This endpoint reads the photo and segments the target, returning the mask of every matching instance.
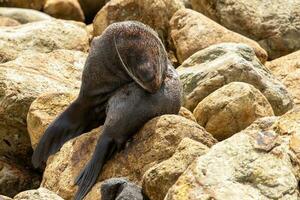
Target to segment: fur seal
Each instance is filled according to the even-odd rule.
[[[86,166],[81,172],[75,181],[79,188],[75,196],[75,200],[81,200],[89,191],[94,184],[105,162],[112,156],[114,152],[121,150],[128,140],[150,119],[163,114],[178,114],[180,107],[181,86],[178,75],[168,59],[167,54],[162,43],[154,31],[147,26],[141,23],[133,21],[126,21],[112,24],[105,30],[101,36],[94,38],[91,44],[91,49],[85,64],[82,76],[82,82],[79,94],[76,100],[69,105],[66,110],[59,115],[49,126],[46,130],[35,150],[32,157],[32,162],[35,167],[40,167],[47,159],[52,154],[56,153],[65,142],[103,124],[104,122],[102,133],[97,143],[95,150],[91,159]]]

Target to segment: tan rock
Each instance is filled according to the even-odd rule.
[[[11,198],[6,196],[0,195],[0,200],[13,200]]]
[[[0,194],[1,194],[12,197],[22,191],[38,187],[40,183],[40,176],[35,173],[9,160],[0,159]]]
[[[27,128],[30,138],[32,147],[35,148],[44,132],[49,125],[53,120],[55,118],[77,97],[77,93],[66,93],[58,92],[56,93],[49,93],[43,94],[33,101],[29,109],[27,117]]]
[[[181,107],[179,112],[178,115],[179,115],[195,122],[196,122],[196,120],[192,112],[187,109],[183,107]]]
[[[151,199],[159,200],[163,200],[169,189],[177,180],[179,177],[196,158],[204,154],[208,151],[208,147],[200,143],[188,138],[184,138],[180,143],[172,157],[152,167],[144,174],[143,179],[143,190],[147,196]]]
[[[63,200],[62,198],[55,194],[55,193],[44,188],[40,188],[35,190],[31,190],[25,191],[20,193],[14,197],[14,200]]]
[[[0,27],[0,63],[9,61],[14,59],[25,52],[34,52],[47,53],[59,49],[78,50],[83,51],[87,51],[89,47],[89,36],[85,29],[73,23],[67,21],[61,20],[46,20],[42,21],[36,22],[13,27]]]
[[[30,9],[16,8],[11,8],[5,7],[1,8],[0,6],[0,16],[4,17],[8,17],[13,19],[21,23],[22,24],[39,21],[54,19],[52,17],[42,12]]]
[[[102,200],[101,195],[101,190],[102,182],[99,182],[95,184],[91,190],[84,198],[84,200]]]
[[[257,119],[263,117],[269,116],[273,116],[274,114],[273,110],[270,104],[263,94],[257,89],[253,86],[249,84],[241,82],[232,82],[211,93],[198,104],[193,113],[198,123],[202,126],[218,140],[223,140],[244,129]]]
[[[287,89],[293,97],[296,106],[300,106],[300,51],[298,51],[293,53],[279,58],[272,61],[266,63],[266,66],[271,70],[273,74],[281,80],[287,88]]]
[[[280,200],[293,199],[299,199],[298,185],[299,177],[299,163],[296,155],[290,147],[292,142],[293,149],[300,143],[291,140],[291,136],[300,134],[300,111],[286,113],[283,117],[278,118],[274,124],[265,130],[253,129],[247,129],[215,145],[204,155],[196,159],[192,164],[169,190],[165,200],[191,200],[224,199],[228,200],[243,199],[256,199],[265,200],[276,199]],[[278,126],[283,121],[288,122],[286,130],[293,130],[293,135],[283,134]]]
[[[300,49],[300,44],[299,40],[300,34],[300,30],[299,26],[300,20],[300,1],[280,0],[265,1],[255,0],[250,1],[246,0],[226,0],[222,1],[214,0],[191,0],[192,8],[204,14],[229,29],[237,32],[255,40],[267,51],[270,58],[273,59],[290,53]]]
[[[107,26],[115,22],[123,21],[128,20],[135,20],[143,22],[151,27],[159,34],[160,38],[165,39],[167,38],[168,34],[169,21],[173,14],[179,9],[184,7],[182,0],[110,0],[97,14],[95,18],[93,23],[94,27],[94,36],[98,36],[105,30]]]
[[[33,53],[29,52],[19,56],[16,60],[0,64],[0,155],[11,156],[30,160],[30,155],[32,150],[27,129],[27,125],[26,121],[28,110],[31,104],[40,94],[48,92],[65,92],[78,91],[81,83],[81,77],[82,71],[87,55],[87,54],[79,51],[63,50],[57,50],[50,53]]]
[[[44,6],[44,12],[56,18],[68,20],[83,21],[85,20],[83,11],[82,10],[78,1],[79,0],[46,0],[46,2]]]
[[[252,85],[256,88],[261,91],[263,95],[267,98],[271,105],[276,116],[277,115],[282,115],[293,107],[292,99],[284,85],[264,66],[259,62],[252,49],[246,45],[242,44],[224,43],[223,44],[213,45],[203,50],[197,52],[184,62],[177,70],[179,72],[181,81],[183,86],[183,106],[192,111],[198,104],[200,102],[211,93],[223,86],[231,82],[244,82]]]
[[[41,10],[42,9],[45,2],[45,0],[1,0],[0,3],[0,7],[14,7],[25,8],[29,8],[37,10]]]
[[[17,21],[11,18],[0,16],[0,27],[3,26],[16,26],[21,24]]]
[[[130,180],[136,183],[140,183],[143,175],[149,168],[162,161],[172,156],[181,140],[186,137],[196,140],[208,146],[212,146],[216,141],[212,136],[196,123],[182,117],[174,115],[163,115],[163,116],[155,118],[146,123],[142,129],[137,133],[129,144],[126,149],[117,154],[110,160],[106,164],[98,180],[99,181],[114,177],[126,177]],[[95,129],[93,132],[85,134],[66,143],[57,154],[48,159],[47,165],[43,177],[42,186],[56,192],[65,199],[71,199],[76,192],[76,188],[73,184],[76,177],[90,158],[93,151],[100,131]]]
[[[264,49],[261,48],[258,43],[239,34],[229,30],[225,28],[198,12],[188,9],[179,9],[173,16],[170,21],[170,34],[173,42],[176,49],[177,56],[180,63],[181,63],[196,52],[212,45],[224,42],[243,43],[247,44],[253,48],[256,55],[260,60],[263,64],[267,59],[267,54]]]

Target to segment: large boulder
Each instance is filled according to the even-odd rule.
[[[299,181],[299,153],[300,145],[299,141],[300,131],[300,113],[299,110],[287,114],[277,119],[271,126],[261,125],[263,129],[260,129],[257,123],[254,128],[250,127],[215,145],[205,154],[196,159],[169,190],[165,200],[198,200],[217,199],[236,200],[234,199],[264,200],[279,199],[277,200],[299,199],[298,183]]]
[[[29,107],[34,100],[41,94],[47,92],[63,92],[78,91],[81,83],[81,75],[87,54],[80,51],[64,50],[56,50],[49,53],[24,53],[15,60],[0,64],[0,155],[2,155],[23,158],[29,161],[30,157],[31,147],[27,127],[26,119]]]
[[[172,156],[181,140],[186,137],[202,143],[208,146],[212,146],[216,141],[212,136],[196,123],[192,121],[176,115],[164,115],[155,118],[146,123],[142,129],[135,135],[127,147],[106,163],[97,181],[102,181],[114,177],[125,177],[138,184],[141,184],[143,174],[151,167]],[[47,166],[44,173],[42,185],[53,191],[58,191],[58,194],[65,199],[71,199],[75,193],[77,188],[73,184],[76,177],[91,157],[95,147],[96,143],[101,131],[97,129],[89,133],[80,136],[64,144],[60,151],[48,159]]]
[[[10,161],[2,159],[0,159],[0,194],[1,194],[12,197],[22,191],[38,187],[40,183],[40,176],[33,172],[20,166],[20,164],[15,163],[10,160]]]
[[[212,45],[224,42],[243,43],[247,44],[254,49],[255,53],[263,64],[267,59],[267,55],[264,49],[261,48],[258,43],[239,34],[229,30],[223,27],[200,13],[189,9],[179,9],[173,16],[170,21],[170,35],[176,49],[177,57],[180,63],[181,63],[189,57],[196,52]]]
[[[257,0],[221,0],[223,1],[215,0],[191,0],[192,8],[204,14],[229,29],[237,32],[255,40],[267,51],[270,58],[273,59],[287,54],[300,49],[300,43],[299,39],[300,35],[300,29],[299,25],[300,21],[300,1],[282,0],[263,1]]]
[[[85,29],[78,25],[74,23],[62,20],[46,20],[37,22],[25,24],[20,26],[8,27],[0,27],[0,63],[9,61],[14,59],[25,52],[29,52],[33,53],[36,52],[43,53],[47,53],[59,49],[78,50],[86,52],[89,47],[89,36]]]
[[[25,8],[29,8],[37,10],[41,10],[42,9],[44,4],[46,0],[1,0],[0,3],[0,7],[14,7]]]
[[[31,190],[25,191],[20,193],[14,197],[14,200],[63,200],[63,199],[53,192],[48,190],[45,188],[39,188],[35,190]]]
[[[54,19],[52,17],[42,12],[30,9],[14,8],[6,8],[8,7],[2,8],[0,6],[0,16],[4,17],[8,17],[13,19],[16,20],[22,24],[39,21]]]
[[[287,88],[287,89],[293,97],[296,106],[300,106],[300,55],[300,51],[298,51],[293,53],[279,58],[272,61],[266,63],[266,65],[272,72],[276,77],[280,79]]]
[[[79,0],[47,0],[44,6],[44,7],[43,11],[51,16],[55,17],[56,18],[68,20],[83,21],[85,20],[84,14],[82,10],[78,1]]]
[[[0,200],[12,200],[12,198],[2,195],[0,195]]]
[[[143,179],[143,190],[147,196],[151,199],[156,200],[163,200],[169,189],[177,180],[179,177],[196,158],[200,156],[205,154],[209,149],[209,148],[201,143],[196,141],[189,138],[184,138],[180,143],[177,148],[174,154],[168,159],[152,167],[144,174]]]
[[[272,106],[275,115],[282,115],[293,107],[293,102],[285,86],[264,66],[260,63],[252,49],[246,45],[242,44],[224,43],[223,44],[213,45],[203,50],[197,52],[189,58],[179,67],[177,69],[180,75],[183,86],[184,93],[183,106],[192,111],[198,104],[200,102],[211,93],[223,86],[231,82],[245,82],[252,85],[259,90],[265,96]]]
[[[100,35],[105,30],[107,26],[115,22],[129,20],[136,20],[148,25],[154,29],[159,35],[161,39],[166,39],[168,35],[169,21],[174,13],[179,9],[184,7],[182,0],[110,0],[97,14],[93,22],[94,26],[94,36]]]
[[[198,123],[202,126],[218,140],[223,140],[244,129],[257,119],[263,117],[269,116],[273,116],[274,114],[273,110],[270,104],[264,95],[257,89],[253,86],[249,84],[242,82],[232,82],[228,84],[215,91],[202,100],[197,106],[194,111],[194,115]]]

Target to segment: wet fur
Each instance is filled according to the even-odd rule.
[[[92,42],[90,53],[87,59],[83,73],[80,93],[78,97],[46,130],[33,154],[32,161],[35,167],[41,166],[47,159],[52,154],[56,153],[65,142],[86,132],[104,123],[102,133],[97,143],[95,150],[91,159],[75,180],[75,184],[79,186],[78,190],[75,196],[75,200],[81,200],[90,190],[96,181],[99,174],[106,161],[111,158],[115,151],[121,150],[129,139],[149,120],[154,117],[165,114],[177,114],[180,108],[180,96],[181,88],[177,73],[168,60],[167,55],[161,42],[156,35],[153,30],[138,22],[120,22],[109,26],[103,34]]]

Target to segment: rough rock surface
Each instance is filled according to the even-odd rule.
[[[179,177],[196,158],[200,156],[205,154],[209,149],[208,147],[204,145],[189,138],[184,138],[180,143],[172,157],[156,165],[151,168],[144,174],[143,179],[143,190],[147,196],[151,199],[159,200],[163,200],[169,189],[177,180]]]
[[[47,92],[67,92],[79,90],[82,71],[87,54],[79,51],[63,50],[57,50],[50,53],[32,53],[24,54],[13,61],[0,64],[0,155],[3,155],[16,157],[21,157],[26,159],[30,158],[31,147],[27,127],[26,119],[29,108],[32,102],[41,94]]]
[[[0,200],[13,200],[11,198],[6,196],[0,195]]]
[[[186,137],[196,140],[208,146],[212,146],[216,141],[212,136],[196,123],[182,117],[174,115],[163,115],[163,116],[155,118],[146,123],[124,150],[117,154],[110,160],[106,164],[98,180],[100,181],[114,177],[126,177],[130,180],[136,183],[140,183],[143,175],[149,168],[162,161],[172,156],[181,140]],[[85,134],[66,143],[57,154],[48,159],[47,166],[45,170],[43,179],[42,186],[56,192],[65,199],[70,199],[75,193],[76,189],[73,184],[75,178],[90,158],[93,151],[100,132],[99,130],[95,130],[90,133]]]
[[[259,42],[260,45],[267,51],[270,58],[273,59],[282,56],[300,49],[300,43],[299,39],[300,35],[300,29],[299,25],[300,21],[300,2],[291,0],[274,0],[270,1],[250,0],[252,1],[244,0],[225,0],[221,1],[215,0],[193,0],[191,1],[193,9],[205,14],[212,19],[213,19],[222,25],[232,30],[242,34]]]
[[[32,52],[47,53],[59,49],[78,50],[83,51],[87,51],[89,47],[89,36],[85,29],[74,23],[62,20],[47,20],[43,21],[12,27],[4,27],[0,28],[0,63],[9,61],[14,59],[18,57],[21,53],[28,52]]]
[[[21,24],[17,21],[11,18],[7,17],[0,16],[0,27],[3,26],[16,26]]]
[[[254,129],[249,128],[213,146],[208,153],[196,159],[172,187],[168,192],[165,200],[193,200],[222,199],[232,200],[237,199],[258,199],[265,200],[276,199],[280,200],[293,199],[299,199],[298,185],[299,177],[299,154],[300,145],[299,141],[300,131],[300,110],[290,112],[279,118],[269,127],[264,126],[264,130],[260,130],[256,125]]]
[[[190,56],[196,52],[212,45],[224,42],[244,43],[247,44],[253,48],[257,56],[263,64],[267,59],[267,54],[264,49],[261,48],[258,43],[239,34],[229,30],[225,28],[198,12],[188,9],[179,9],[173,16],[170,21],[170,35],[176,49],[177,57],[181,63],[185,60]]]
[[[179,9],[184,7],[182,0],[110,0],[97,14],[93,22],[94,26],[94,36],[98,36],[104,31],[106,27],[112,23],[120,21],[131,20],[135,20],[140,21],[150,26],[159,34],[160,38],[165,39],[167,38],[168,34],[169,21],[173,14]]]
[[[276,77],[280,79],[287,88],[287,89],[293,97],[296,106],[300,106],[300,51],[298,51],[293,53],[274,60],[270,62],[267,62],[266,65],[272,72]]]
[[[77,93],[66,93],[58,92],[56,93],[49,93],[43,94],[33,101],[29,109],[27,117],[27,127],[31,142],[32,147],[35,148],[44,132],[49,125],[53,120],[59,114],[77,97]]]
[[[14,8],[6,8],[8,7],[2,8],[0,6],[0,16],[12,18],[12,19],[16,20],[22,24],[39,21],[53,19],[52,17],[46,14],[39,11],[34,10],[30,9]]]
[[[79,0],[47,0],[44,6],[44,12],[56,18],[68,20],[83,21],[84,21],[84,14],[82,10],[78,1]]]
[[[19,165],[10,161],[2,159],[0,159],[0,194],[1,194],[12,197],[22,191],[38,187],[40,183],[40,177],[36,174],[29,170],[25,169]]]
[[[274,114],[273,110],[270,104],[263,94],[257,89],[253,86],[249,84],[241,82],[233,82],[226,85],[215,91],[209,95],[200,102],[195,109],[193,113],[198,123],[202,126],[218,140],[223,140],[244,129],[257,119],[263,117],[269,116],[273,116]]]
[[[39,188],[35,190],[31,190],[25,191],[20,193],[14,197],[14,200],[63,200],[63,199],[53,192],[48,190],[45,188]]]
[[[196,122],[196,120],[192,112],[187,109],[183,107],[181,107],[179,113],[177,114],[188,119]]]
[[[29,8],[37,10],[41,10],[42,9],[44,4],[46,0],[1,0],[0,3],[0,7],[14,7],[25,8]]]
[[[267,98],[271,105],[276,116],[283,114],[293,107],[293,102],[285,86],[264,66],[260,63],[252,49],[243,44],[223,43],[224,44],[213,45],[203,50],[197,52],[188,59],[177,69],[179,73],[183,85],[184,97],[183,106],[192,111],[205,97],[219,88],[231,82],[245,82],[252,85],[256,88],[261,91],[263,95]]]

